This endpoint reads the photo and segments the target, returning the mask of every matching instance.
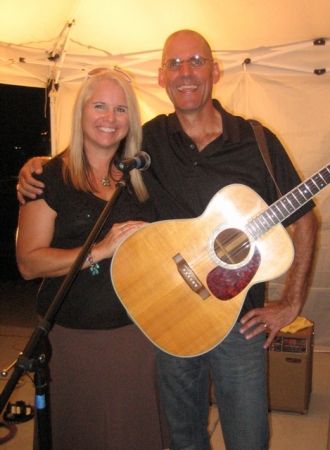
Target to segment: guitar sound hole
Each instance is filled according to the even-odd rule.
[[[233,228],[229,228],[220,232],[217,236],[214,241],[214,250],[217,257],[223,262],[227,264],[238,264],[245,260],[249,254],[251,246],[250,241],[248,237],[245,233],[238,229]]]

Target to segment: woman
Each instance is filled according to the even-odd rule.
[[[107,221],[55,318],[55,324],[49,334],[52,354],[50,361],[50,399],[53,450],[157,450],[163,448],[154,369],[154,355],[152,346],[131,321],[116,296],[109,275],[109,261],[121,240],[134,230],[155,219],[155,214],[139,171],[130,171],[130,181],[116,202]],[[19,269],[24,279],[43,278],[37,301],[37,314],[44,315],[106,203],[113,196],[117,182],[123,177],[115,164],[116,159],[132,157],[140,150],[141,129],[137,102],[132,88],[126,78],[118,71],[102,70],[87,79],[79,92],[74,109],[72,136],[69,148],[48,163],[40,179],[47,185],[44,194],[20,207],[17,237],[17,260]]]

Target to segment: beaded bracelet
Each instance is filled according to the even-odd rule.
[[[90,265],[89,270],[93,276],[99,274],[99,269],[100,267],[98,263],[94,262],[91,251],[87,256],[87,258],[86,259],[89,264]]]

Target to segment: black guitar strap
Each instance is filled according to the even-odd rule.
[[[272,165],[266,140],[265,134],[262,125],[258,121],[254,120],[249,120],[250,123],[254,132],[257,143],[261,154],[265,164],[268,170],[275,185],[278,197],[279,199],[282,195],[282,194],[276,181],[275,175],[274,174]]]

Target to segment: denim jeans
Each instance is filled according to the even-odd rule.
[[[209,405],[209,385],[210,373],[214,383],[219,415],[224,439],[227,450],[268,450],[268,419],[266,351],[262,347],[265,336],[259,335],[250,340],[246,340],[239,332],[240,325],[236,324],[225,340],[206,354],[190,358],[179,358],[157,350],[157,362],[160,384],[161,396],[170,430],[170,450],[211,450],[207,428]]]

